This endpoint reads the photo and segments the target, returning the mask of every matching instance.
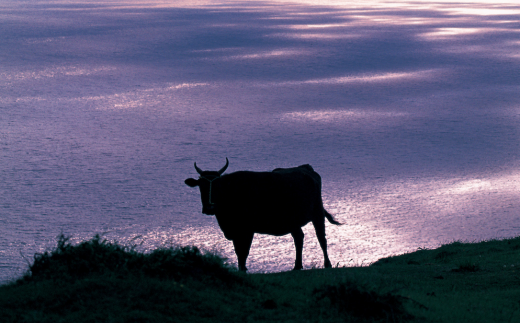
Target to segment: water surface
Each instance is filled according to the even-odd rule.
[[[162,246],[193,244],[222,254],[235,263],[232,243],[225,239],[213,217],[202,215],[198,191],[184,185],[185,178],[195,176],[194,161],[203,169],[219,169],[229,157],[229,170],[268,170],[310,163],[322,177],[325,207],[345,226],[327,226],[331,262],[341,265],[364,265],[388,255],[437,246],[455,240],[471,241],[516,236],[520,233],[519,129],[520,115],[520,6],[514,3],[486,1],[436,1],[342,2],[326,1],[259,2],[207,1],[174,4],[158,1],[71,2],[63,1],[3,1],[0,8],[0,282],[20,276],[35,252],[50,250],[60,232],[72,236],[75,242],[97,235],[148,250]],[[293,238],[256,235],[247,266],[254,272],[289,270],[293,266],[294,256]],[[322,256],[311,226],[306,226],[303,264],[307,268],[322,265]]]

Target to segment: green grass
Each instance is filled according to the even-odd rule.
[[[520,238],[476,243],[452,243],[433,250],[420,250],[408,254],[386,258],[366,267],[318,269],[271,274],[245,274],[238,272],[217,256],[200,252],[197,248],[159,249],[147,254],[104,241],[97,237],[77,245],[70,245],[66,237],[61,237],[55,250],[36,256],[27,273],[15,282],[0,286],[0,322],[266,322],[520,322]]]

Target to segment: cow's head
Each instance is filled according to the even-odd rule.
[[[229,162],[226,156],[226,163],[224,167],[218,171],[203,171],[194,164],[196,170],[200,175],[198,180],[191,178],[185,179],[185,184],[191,187],[195,187],[198,186],[200,190],[202,203],[203,206],[202,213],[209,215],[215,215],[215,205],[212,199],[213,192],[212,191],[213,185],[213,181],[219,178],[224,173],[229,164]]]

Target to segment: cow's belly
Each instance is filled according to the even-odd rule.
[[[271,229],[267,230],[258,230],[254,231],[254,233],[265,234],[277,236],[282,236],[290,233],[296,230],[295,229],[294,227],[290,229],[285,229],[275,230]]]
[[[252,231],[256,233],[273,235],[280,236],[288,234],[304,226],[310,222],[310,219],[296,219],[286,220],[278,218],[271,221],[267,221],[263,223],[260,221],[256,221],[252,223],[248,223]]]
[[[255,233],[282,236],[293,232],[309,223],[312,219],[308,216],[301,216],[295,217],[290,216],[277,214],[279,215],[267,216],[254,216],[242,215],[235,217],[228,217],[216,216],[221,229],[228,240],[232,240],[237,236],[249,233]]]

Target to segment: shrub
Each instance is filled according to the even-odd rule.
[[[481,270],[480,266],[477,264],[469,262],[467,262],[459,265],[459,267],[455,269],[452,269],[453,272],[467,273],[472,272],[477,272]]]
[[[341,312],[354,316],[360,319],[364,319],[369,321],[402,322],[414,318],[405,311],[402,302],[403,297],[390,294],[391,293],[380,294],[374,291],[367,291],[360,288],[356,285],[350,282],[346,282],[338,285],[328,285],[321,288],[315,289],[313,293],[315,294],[318,300],[328,298],[333,306]]]
[[[198,248],[194,247],[168,248],[158,249],[147,254],[138,252],[131,248],[122,246],[103,240],[97,235],[92,239],[76,245],[69,244],[70,238],[61,235],[58,239],[56,250],[34,255],[34,263],[30,265],[28,273],[24,276],[23,280],[66,279],[74,279],[83,278],[90,275],[108,274],[117,275],[144,275],[157,278],[180,279],[191,276],[210,275],[225,281],[236,281],[241,276],[237,273],[226,263],[224,259],[213,254],[202,254]]]

